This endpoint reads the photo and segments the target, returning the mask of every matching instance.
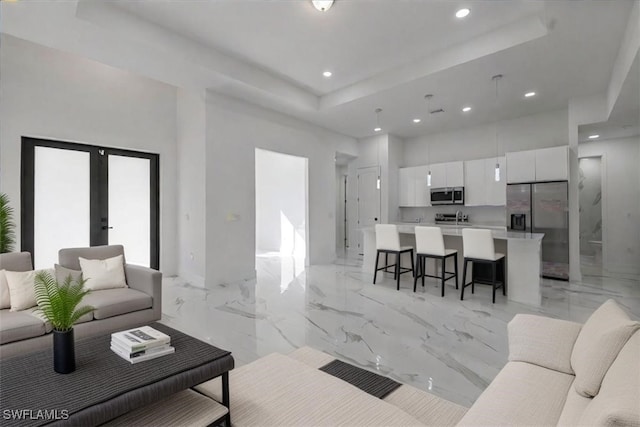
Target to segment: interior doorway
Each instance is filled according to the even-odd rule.
[[[372,167],[358,168],[357,173],[357,224],[359,229],[376,226],[374,225],[380,222],[381,205],[380,188],[380,169],[377,165]],[[363,233],[358,231],[358,254],[363,255]]]
[[[579,188],[580,248],[581,268],[585,274],[598,274],[602,272],[603,261],[603,227],[602,204],[603,194],[601,157],[584,157],[579,159]]]
[[[306,262],[308,251],[308,158],[300,157],[256,148],[255,153],[256,237],[256,255],[273,254],[283,256],[289,256]]]
[[[49,268],[58,262],[58,250],[62,248],[120,244],[124,246],[127,262],[158,269],[159,265],[159,154],[147,153],[82,144],[22,137],[21,214],[21,249],[32,253],[34,268]]]

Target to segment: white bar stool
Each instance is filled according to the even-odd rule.
[[[450,279],[455,277],[456,285],[456,289],[458,289],[458,272],[457,251],[452,249],[445,249],[441,228],[436,227],[415,226],[416,252],[416,272],[414,280],[414,292],[416,292],[418,278],[422,277],[422,286],[424,287],[425,281],[425,277],[429,277],[441,279],[441,296],[444,297],[445,291],[445,282]],[[425,266],[427,258],[432,258],[437,260],[441,260],[441,276],[427,275]],[[454,257],[454,272],[445,272],[446,260],[448,257]],[[449,273],[449,277],[444,276]]]
[[[374,278],[373,283],[376,284],[377,272],[381,270],[387,271],[388,268],[395,267],[394,273],[394,277],[397,281],[397,290],[400,290],[400,275],[409,271],[414,272],[413,247],[409,246],[400,246],[400,242],[399,233],[396,225],[392,224],[375,224],[376,240],[376,245],[377,249],[375,267]],[[410,253],[411,261],[411,269],[401,267],[401,257],[402,253]],[[380,253],[385,253],[385,266],[378,268]],[[396,256],[395,264],[388,265],[388,254],[392,254]]]
[[[492,300],[495,304],[495,297],[496,289],[501,287],[503,295],[506,295],[504,279],[505,255],[495,252],[493,237],[491,230],[485,229],[474,229],[466,228],[462,230],[464,254],[463,280],[461,292],[461,300],[463,300],[465,287],[471,285],[473,295],[475,281],[473,275],[470,283],[466,283],[467,262],[472,262],[472,268],[474,264],[490,264],[492,269],[491,282],[479,282],[477,283],[491,284],[493,289],[493,295]],[[498,263],[502,264],[503,281],[498,281],[496,271]]]

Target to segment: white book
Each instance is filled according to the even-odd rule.
[[[122,353],[118,348],[112,346],[111,349],[113,352],[125,360],[129,361],[132,364],[134,364],[148,360],[149,360],[164,356],[175,352],[175,347],[170,346],[165,349],[161,351],[156,351],[149,354],[141,355],[133,358],[129,358],[126,353]]]
[[[121,352],[120,353],[129,355],[130,358],[132,358],[147,354],[151,354],[155,352],[162,351],[170,347],[170,345],[168,344],[163,345],[144,350],[131,351],[131,349],[127,347],[120,344],[120,342],[112,340],[111,343],[111,347],[114,347]]]
[[[167,335],[148,326],[141,326],[143,327],[134,328],[129,330],[118,332],[112,334],[112,341],[120,343],[122,347],[129,348],[130,353],[155,347],[165,345],[170,343],[170,337]]]

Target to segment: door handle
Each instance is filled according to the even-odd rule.
[[[113,229],[113,227],[109,226],[102,226],[102,230]]]

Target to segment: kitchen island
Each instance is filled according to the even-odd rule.
[[[462,284],[463,268],[462,228],[480,228],[491,229],[494,239],[495,251],[506,254],[505,270],[507,278],[506,282],[507,298],[513,301],[530,305],[537,306],[541,305],[540,279],[541,273],[541,244],[544,234],[511,231],[507,231],[505,227],[474,225],[446,225],[423,223],[397,223],[402,245],[407,245],[415,247],[415,226],[437,226],[441,228],[446,249],[456,249],[458,253],[459,284]],[[376,248],[374,227],[362,228],[363,236],[363,271],[373,273],[375,264]],[[428,274],[434,274],[434,269],[435,261],[427,269]],[[403,260],[402,266],[411,266],[409,259]],[[470,279],[470,263],[467,275],[467,283]],[[447,282],[447,286],[452,287],[453,280]],[[453,271],[453,266],[449,266],[446,271]],[[474,298],[469,292],[467,298]]]

